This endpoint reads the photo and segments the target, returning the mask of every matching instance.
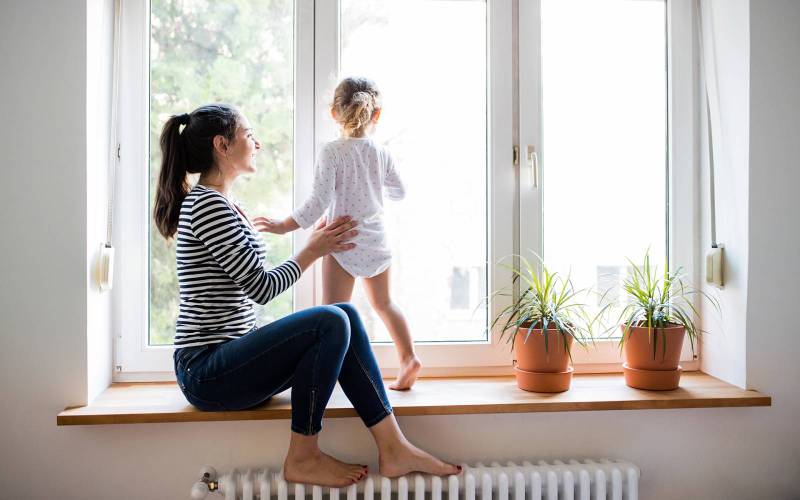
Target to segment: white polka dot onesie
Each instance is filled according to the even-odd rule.
[[[302,228],[309,228],[327,211],[329,221],[347,214],[358,222],[358,235],[351,241],[357,245],[353,250],[331,254],[348,273],[355,277],[373,277],[385,271],[391,263],[391,252],[388,246],[383,223],[383,193],[391,200],[398,201],[404,198],[405,190],[389,151],[368,137],[340,139],[327,143],[322,147],[316,162],[312,195],[291,215]]]

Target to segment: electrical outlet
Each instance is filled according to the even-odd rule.
[[[724,251],[722,246],[718,245],[717,247],[711,249],[706,255],[706,281],[715,285],[721,288],[724,284],[723,267],[724,269]]]

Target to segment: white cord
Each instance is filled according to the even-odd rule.
[[[709,154],[709,173],[710,209],[710,221],[711,243],[712,248],[717,248],[716,231],[715,181],[715,164],[714,145],[712,129],[711,93],[718,97],[719,93],[716,83],[715,75],[709,75],[705,59],[704,39],[703,30],[701,0],[696,0],[695,4],[696,8],[696,19],[699,48],[699,58],[702,81],[705,92],[706,101],[707,123]],[[713,43],[713,32],[710,32],[711,40]],[[713,76],[713,80],[714,85],[710,85],[710,81]],[[712,42],[711,49],[713,51],[714,47]]]
[[[116,171],[120,158],[120,145],[118,139],[119,62],[120,56],[121,34],[121,0],[115,0],[114,5],[114,27],[112,57],[113,57],[112,66],[112,89],[111,112],[109,168],[109,191],[107,215],[107,237],[106,246],[111,248],[113,240],[113,214],[115,194],[116,179]]]

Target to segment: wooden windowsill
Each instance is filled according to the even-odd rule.
[[[770,406],[772,398],[754,391],[744,390],[700,372],[687,372],[682,375],[680,389],[662,392],[638,390],[627,387],[621,374],[576,374],[570,391],[557,394],[530,393],[518,389],[513,377],[485,377],[420,379],[410,392],[387,391],[397,416],[578,411]],[[291,415],[289,391],[276,396],[260,407],[246,411],[206,412],[197,410],[188,403],[174,382],[152,383],[118,383],[110,386],[88,406],[67,409],[57,415],[57,425],[88,425],[289,419]],[[357,417],[355,411],[337,385],[325,413],[326,418]]]

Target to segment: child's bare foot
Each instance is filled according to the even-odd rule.
[[[383,476],[390,478],[398,477],[413,472],[419,472],[442,476],[457,474],[461,472],[462,467],[444,462],[421,450],[410,443],[406,441],[394,447],[390,447],[379,454],[379,473]]]
[[[413,356],[401,362],[401,365],[395,382],[388,387],[391,389],[401,391],[410,389],[412,387],[416,380],[422,365],[419,359],[415,354]]]
[[[284,462],[283,473],[285,480],[289,482],[311,484],[332,487],[343,487],[351,485],[364,478],[368,472],[367,466],[361,465],[344,463],[320,451],[318,451],[310,455],[301,457],[289,455]]]

